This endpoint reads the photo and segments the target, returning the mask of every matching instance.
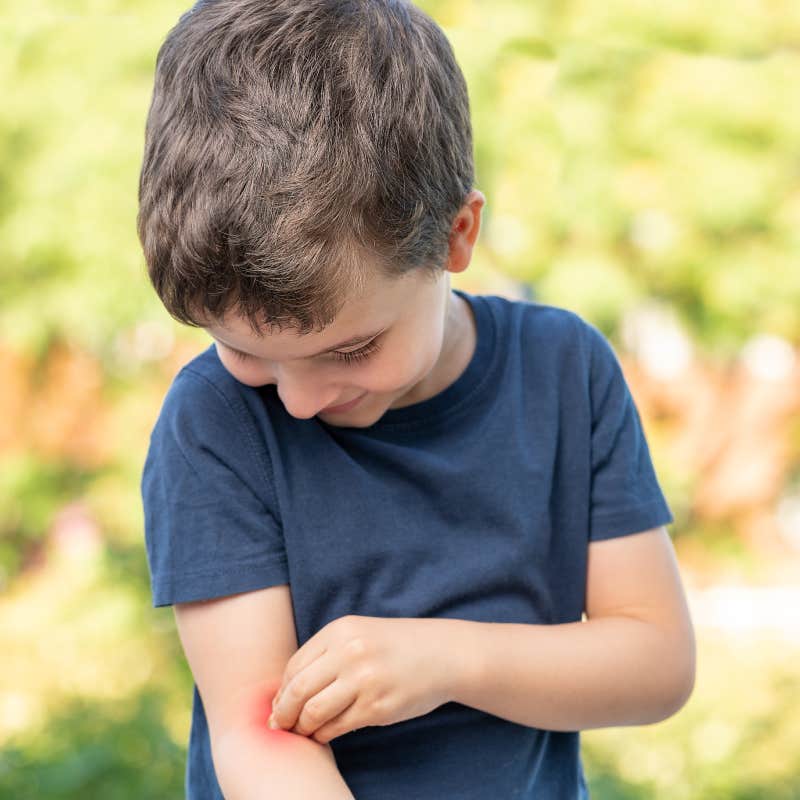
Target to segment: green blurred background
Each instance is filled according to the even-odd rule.
[[[471,90],[478,185],[488,199],[474,263],[452,283],[469,291],[528,298],[573,309],[602,329],[619,355],[645,425],[656,469],[677,521],[671,527],[698,634],[698,675],[694,696],[679,714],[658,725],[583,732],[583,753],[593,798],[800,799],[800,313],[800,6],[796,0],[677,0],[659,4],[638,0],[523,0],[484,2],[432,0],[420,3],[449,35]],[[211,340],[170,320],[148,283],[135,229],[137,182],[157,48],[188,4],[164,0],[32,0],[24,5],[0,1],[0,333],[0,798],[181,798],[190,712],[191,680],[169,609],[151,609],[138,482],[152,426],[171,378]]]

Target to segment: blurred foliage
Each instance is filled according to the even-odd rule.
[[[167,0],[0,0],[0,78],[8,88],[0,113],[0,562],[0,798],[181,797],[192,684],[169,611],[151,609],[137,484],[153,422],[171,376],[209,340],[204,333],[179,327],[165,313],[148,282],[135,230],[139,166],[157,48],[188,4]],[[478,184],[488,199],[474,263],[454,284],[478,291],[531,289],[538,300],[574,309],[619,343],[625,317],[647,300],[661,300],[675,311],[701,353],[726,369],[757,331],[800,344],[800,116],[800,5],[792,0],[732,0],[724,6],[687,0],[657,5],[646,0],[496,0],[426,0],[419,3],[445,28],[470,86]],[[783,666],[793,661],[781,648],[705,642],[699,659],[705,675],[685,711],[660,726],[585,732],[584,752],[593,798],[798,798],[800,739],[797,678]],[[730,537],[736,508],[713,517],[699,513],[694,500],[709,463],[691,461],[692,440],[673,453],[675,410],[647,397],[644,383],[637,386],[659,477],[676,515],[676,532],[702,540],[715,559],[747,562],[747,541]],[[800,428],[774,424],[770,436],[789,448],[776,474],[794,494],[800,492]],[[735,393],[721,381],[707,404],[730,402]],[[740,387],[742,409],[753,399]]]
[[[755,329],[800,342],[800,269],[800,189],[797,146],[800,124],[794,111],[800,101],[800,5],[733,2],[720,14],[707,4],[685,1],[666,5],[617,0],[610,3],[493,3],[491,22],[479,3],[442,3],[439,18],[446,23],[472,92],[479,186],[487,196],[484,254],[500,272],[536,285],[540,300],[574,308],[613,336],[624,312],[648,296],[672,303],[700,347],[725,359],[733,356]]]
[[[23,559],[42,538],[42,532],[47,529],[57,509],[81,494],[90,478],[78,472],[67,463],[42,461],[28,454],[20,459],[4,458],[0,481],[0,570],[4,582],[21,568]]]
[[[183,792],[184,749],[166,735],[163,726],[164,696],[145,690],[127,704],[122,714],[118,703],[90,703],[78,698],[73,698],[49,718],[46,730],[12,741],[0,755],[0,796],[22,800],[91,798],[161,800],[166,797],[179,798]]]

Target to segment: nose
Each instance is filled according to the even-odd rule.
[[[335,388],[319,386],[319,382],[310,377],[303,379],[284,372],[277,382],[276,388],[281,401],[289,414],[298,419],[307,419],[313,417],[323,408],[334,403],[340,394]]]

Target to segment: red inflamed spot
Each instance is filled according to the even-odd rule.
[[[260,733],[270,737],[270,741],[281,740],[289,740],[297,736],[289,731],[281,729],[269,729],[269,721],[272,711],[273,700],[280,685],[276,684],[273,688],[258,692],[250,701],[249,723]]]
[[[261,694],[254,700],[251,711],[251,722],[260,727],[268,728],[268,721],[272,711],[272,700],[277,689],[272,692]]]

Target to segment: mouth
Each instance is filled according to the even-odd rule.
[[[339,413],[347,411],[354,407],[366,396],[367,392],[364,392],[363,394],[343,404],[331,406],[322,409],[320,413],[324,412],[327,413]]]

